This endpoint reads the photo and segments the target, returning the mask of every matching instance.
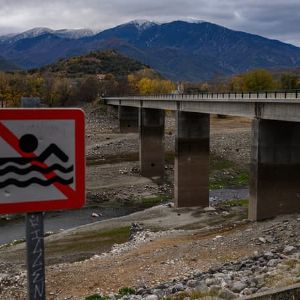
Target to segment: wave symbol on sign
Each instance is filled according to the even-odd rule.
[[[58,163],[48,166],[43,163],[52,155],[54,155],[63,162],[67,162],[70,158],[55,144],[50,144],[38,157],[12,157],[0,158],[0,166],[8,165],[0,170],[0,177],[10,173],[21,175],[25,175],[34,172],[38,172],[44,175],[52,172],[59,171],[65,174],[69,174],[73,171],[74,167],[73,165],[66,167]],[[54,174],[54,176],[46,180],[35,177],[23,181],[13,178],[9,178],[1,182],[0,183],[0,189],[12,185],[23,188],[33,184],[37,184],[43,186],[48,186],[57,183],[68,185],[73,183],[73,177],[66,179]],[[19,148],[25,153],[29,154],[34,152],[38,146],[38,140],[33,134],[26,134],[21,137],[19,141]],[[21,168],[15,165],[25,166],[26,164],[30,166],[23,168]]]

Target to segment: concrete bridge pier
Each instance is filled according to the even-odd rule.
[[[254,119],[252,126],[252,142],[250,190],[249,219],[256,220],[262,220],[268,218],[277,216],[279,214],[286,214],[300,212],[300,122],[291,122],[260,119]]]
[[[175,162],[175,176],[174,180],[175,188],[175,207],[187,207],[200,206],[205,207],[209,206],[209,142],[210,120],[210,114],[188,112],[176,111],[176,129]]]
[[[123,106],[119,106],[118,111],[119,124],[120,132],[123,133],[135,133],[139,132],[139,109],[135,107]]]
[[[160,180],[164,178],[165,162],[164,138],[165,118],[165,114],[164,110],[145,108],[140,108],[140,117],[139,121],[140,129],[140,151],[139,149],[141,175],[147,177],[160,179]]]

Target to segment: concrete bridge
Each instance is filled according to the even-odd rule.
[[[105,98],[106,104],[118,108],[118,113],[121,132],[140,132],[140,158],[141,174],[146,177],[164,177],[164,126],[165,110],[176,111],[175,173],[175,207],[209,206],[209,154],[210,114],[215,114],[248,117],[252,119],[252,142],[250,172],[250,189],[249,218],[253,220],[260,220],[273,217],[279,214],[300,212],[300,93],[296,92],[232,93],[204,93],[196,95],[174,95],[140,96]]]

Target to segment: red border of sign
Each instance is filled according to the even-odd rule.
[[[76,190],[69,189],[70,191],[68,199],[62,199],[45,201],[23,202],[8,204],[0,204],[0,214],[7,213],[34,212],[78,208],[82,207],[85,202],[85,125],[85,116],[83,110],[79,109],[45,109],[41,108],[31,109],[23,108],[21,109],[0,109],[0,122],[6,120],[75,120],[75,166],[76,182],[75,186]],[[0,138],[2,138],[1,131],[0,133]]]

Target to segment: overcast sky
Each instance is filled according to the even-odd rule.
[[[257,34],[295,44],[300,46],[300,0],[176,0],[0,0],[0,34],[18,32],[37,27],[49,27],[54,29],[69,28],[78,28],[105,29],[135,19],[146,19],[161,22],[190,18],[199,19],[219,24],[229,28]]]

